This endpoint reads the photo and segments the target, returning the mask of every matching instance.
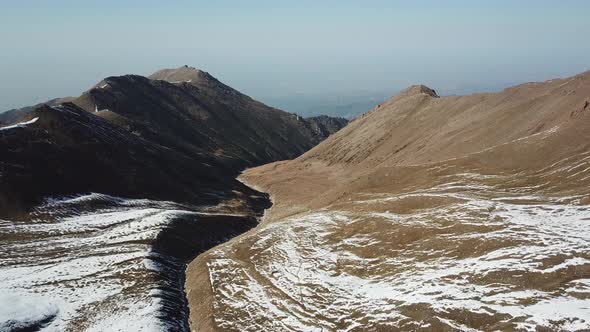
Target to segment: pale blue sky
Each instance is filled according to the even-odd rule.
[[[443,92],[456,93],[497,89],[515,83],[570,75],[590,69],[590,25],[588,20],[590,1],[575,0],[402,1],[128,1],[2,0],[0,4],[0,110],[36,103],[55,97],[79,94],[106,76],[133,73],[147,75],[161,68],[187,64],[206,70],[228,84],[262,101],[296,95],[339,95],[394,92],[410,84],[423,83]]]

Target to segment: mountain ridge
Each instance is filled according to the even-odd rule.
[[[94,170],[87,173],[74,171],[71,166],[91,158],[92,151],[86,152],[76,147],[76,137],[85,137],[78,142],[93,147],[89,150],[104,148],[94,144],[100,141],[114,151],[118,148],[100,130],[116,133],[115,137],[128,142],[142,142],[148,153],[139,150],[132,152],[135,156],[119,155],[122,171],[127,167],[137,171],[133,157],[145,158],[146,165],[162,163],[157,155],[149,155],[149,151],[159,150],[162,156],[177,155],[168,159],[171,164],[173,159],[184,160],[185,169],[191,169],[191,162],[204,169],[183,175],[188,180],[170,180],[169,184],[188,182],[211,176],[206,182],[211,184],[218,179],[220,186],[214,185],[207,190],[220,190],[224,187],[233,188],[242,184],[229,184],[242,169],[271,161],[296,157],[346,124],[347,120],[323,118],[308,121],[297,116],[264,105],[219,82],[209,74],[182,66],[181,71],[200,74],[206,80],[188,84],[176,84],[135,75],[114,76],[106,78],[80,96],[58,106],[65,99],[57,99],[49,105],[43,105],[18,112],[18,116],[2,126],[39,117],[38,122],[21,128],[0,131],[0,149],[4,152],[0,180],[4,185],[0,191],[2,211],[15,213],[40,202],[41,198],[52,194],[52,187],[65,189],[53,194],[67,195],[82,192],[99,192],[137,197],[144,191],[150,198],[182,201],[181,195],[188,201],[200,202],[187,188],[173,190],[165,183],[147,187],[115,182],[116,175],[96,180],[95,176],[103,171],[119,173],[116,166],[105,159],[106,164],[96,169],[91,163],[80,167]],[[26,166],[26,159],[7,161],[28,154],[40,164],[53,163],[52,169],[65,169],[58,175],[47,176],[47,170]],[[69,144],[73,149],[61,164],[51,156]],[[51,182],[32,191],[33,179],[63,181],[63,185]],[[149,179],[148,173],[157,173],[156,169],[147,167],[151,170],[142,170],[140,179]],[[31,139],[50,142],[49,144],[30,144]],[[27,172],[17,172],[13,165],[22,165]],[[67,178],[67,173],[79,174],[75,181]],[[131,181],[135,178],[120,173],[119,178]],[[138,172],[130,170],[130,176],[139,176]],[[75,184],[79,183],[69,188],[66,183]],[[53,119],[49,124],[45,117]],[[73,137],[65,137],[66,132]]]
[[[258,227],[196,258],[188,267],[187,284],[190,307],[199,309],[191,314],[191,326],[217,330],[256,328],[260,330],[286,329],[373,330],[427,331],[432,330],[573,330],[590,328],[590,318],[585,310],[588,303],[578,286],[590,276],[588,225],[590,197],[590,76],[587,72],[568,78],[521,85],[498,92],[436,98],[434,90],[413,86],[350,122],[347,126],[296,159],[277,162],[246,170],[239,179],[271,195],[273,204]]]
[[[217,153],[221,158],[232,159],[236,170],[249,166],[279,159],[288,159],[302,153],[320,141],[310,128],[311,123],[303,118],[264,105],[220,82],[208,74],[189,67],[183,67],[174,70],[168,69],[162,77],[175,80],[178,72],[182,75],[200,75],[206,79],[191,82],[171,83],[167,80],[132,76],[108,77],[104,84],[88,91],[72,102],[90,112],[103,110],[108,110],[130,120],[129,127],[136,127],[140,134],[158,138],[146,128],[145,117],[149,118],[153,125],[158,126],[158,136],[164,136],[158,141],[165,145],[173,145],[177,148],[194,149],[193,141],[201,142],[202,153]],[[266,147],[264,151],[259,149],[254,137],[264,140]],[[227,147],[227,151],[216,151],[216,145]],[[336,125],[340,128],[347,122],[341,121]],[[110,113],[96,112],[99,117]]]

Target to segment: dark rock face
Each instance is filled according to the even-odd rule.
[[[207,73],[188,67],[158,73],[171,80],[180,76],[187,81],[181,82],[147,78],[133,75],[107,78],[72,102],[56,106],[43,105],[33,110],[18,111],[16,115],[5,116],[7,123],[38,118],[37,122],[24,126],[0,131],[0,216],[16,215],[26,211],[46,197],[93,192],[135,198],[144,198],[201,204],[215,204],[218,197],[228,198],[239,193],[248,196],[250,189],[233,179],[244,168],[278,160],[295,158],[344,125],[344,120],[319,117],[308,120],[264,105],[223,84]]]
[[[311,117],[304,119],[309,122],[313,131],[317,135],[318,143],[323,140],[329,136],[333,133],[339,130],[348,124],[348,120],[344,118],[338,117],[332,117],[324,115],[319,116]]]
[[[84,109],[118,124],[141,136],[164,146],[189,154],[205,154],[213,157],[236,172],[244,168],[274,161],[295,158],[315,145],[337,126],[323,127],[320,131],[317,124],[292,114],[269,107],[225,85],[207,73],[195,69],[182,67],[176,70],[163,71],[151,76],[155,78],[162,77],[169,80],[153,79],[137,76],[110,77],[74,101],[78,105]],[[176,81],[179,77],[184,81]]]
[[[137,136],[122,128],[83,110],[72,104],[65,104],[61,106],[45,106],[37,109],[28,116],[39,118],[36,122],[23,127],[0,131],[0,213],[5,216],[25,211],[39,202],[43,197],[66,195],[75,193],[98,192],[129,197],[141,197],[189,202],[196,204],[212,204],[217,199],[207,193],[218,191],[230,193],[232,189],[247,190],[243,185],[227,176],[229,170],[208,157],[195,155],[190,156],[167,148]]]
[[[55,330],[78,331],[97,324],[104,330],[139,330],[155,324],[163,331],[189,331],[189,314],[184,288],[186,264],[198,254],[255,226],[264,209],[270,206],[268,195],[255,191],[234,178],[243,168],[277,160],[293,158],[306,151],[339,127],[328,119],[310,121],[264,105],[223,84],[205,72],[185,67],[161,72],[152,79],[133,75],[107,78],[75,100],[61,104],[52,101],[45,105],[20,109],[0,116],[0,263],[4,283],[11,282],[9,288],[21,292],[39,291],[38,285],[46,285],[41,292],[48,298],[60,298],[77,309],[42,320],[35,320],[33,328],[46,324]],[[40,264],[61,273],[35,273],[31,279],[19,272],[20,267]],[[108,287],[121,289],[104,298],[88,296]],[[129,327],[127,321],[138,323]]]

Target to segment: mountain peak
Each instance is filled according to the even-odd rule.
[[[421,84],[417,84],[419,85],[413,85],[405,89],[400,92],[400,95],[405,95],[409,96],[419,94],[426,94],[430,96],[435,98],[439,98],[439,96],[437,95],[435,90]]]
[[[164,69],[160,70],[149,76],[150,79],[167,81],[171,83],[178,83],[182,82],[193,83],[213,81],[217,81],[213,76],[206,72],[202,70],[186,65],[176,68],[172,68]]]

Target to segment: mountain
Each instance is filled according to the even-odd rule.
[[[41,106],[27,115],[36,121],[25,126],[0,131],[2,155],[2,169],[0,199],[0,210],[4,216],[25,211],[41,202],[41,198],[91,192],[97,192],[129,197],[141,197],[199,203],[208,202],[206,193],[215,190],[244,189],[241,185],[223,173],[224,168],[208,158],[183,154],[148,141],[122,128],[83,110],[71,103],[56,106]]]
[[[69,103],[54,106],[59,100],[34,108],[25,108],[11,118],[25,121],[35,118],[40,120],[22,128],[0,131],[0,148],[3,152],[0,198],[0,211],[4,214],[21,211],[38,204],[43,197],[91,192],[198,203],[206,200],[201,192],[230,191],[241,185],[232,179],[243,168],[298,156],[346,124],[347,120],[324,117],[307,120],[262,104],[225,85],[207,73],[187,66],[160,71],[148,78],[134,75],[107,78]],[[180,78],[193,82],[176,82]]]
[[[28,114],[29,120],[0,128],[0,303],[13,303],[0,311],[0,331],[11,331],[47,329],[64,331],[129,329],[134,330],[156,329],[174,331],[188,330],[186,306],[184,302],[184,266],[192,257],[229,237],[234,236],[254,226],[258,217],[269,204],[266,196],[247,187],[234,179],[229,168],[206,156],[190,155],[157,144],[69,103],[56,106],[41,106]]]
[[[339,120],[318,134],[317,124],[295,115],[269,107],[241,93],[222,83],[206,72],[190,67],[185,66],[175,69],[167,69],[159,71],[148,78],[132,75],[107,78],[72,102],[78,106],[129,130],[134,133],[164,146],[191,154],[205,154],[213,156],[236,172],[244,168],[277,160],[294,158],[314,146],[329,133],[345,125],[346,121]]]
[[[211,75],[193,68],[183,67],[156,73],[150,78],[134,75],[106,78],[78,97],[65,102],[61,100],[3,115],[0,130],[0,303],[12,303],[0,309],[0,330],[14,331],[47,329],[64,331],[145,330],[188,331],[188,311],[184,286],[186,264],[198,254],[255,226],[263,211],[271,205],[267,195],[246,186],[235,178],[244,168],[298,156],[346,124],[346,120],[325,118],[307,120],[260,103],[221,83]]]
[[[188,266],[187,283],[192,326],[204,330],[341,330],[353,331],[510,330],[585,330],[590,328],[589,302],[590,250],[590,71],[570,78],[523,84],[494,93],[439,97],[433,89],[420,85],[410,87],[350,122],[347,126],[295,160],[277,162],[246,170],[240,180],[271,195],[273,204],[258,227],[198,257]]]

